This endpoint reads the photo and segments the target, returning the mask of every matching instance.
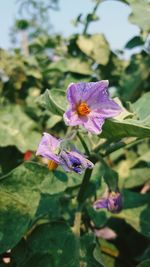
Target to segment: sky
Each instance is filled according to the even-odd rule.
[[[91,23],[88,33],[103,33],[110,44],[112,50],[122,49],[128,40],[135,36],[139,34],[139,28],[136,26],[128,22],[128,16],[131,11],[130,7],[118,1],[109,0],[100,4],[97,14],[101,19],[97,22]],[[72,24],[71,21],[77,17],[81,12],[84,16],[91,11],[93,7],[93,2],[90,0],[59,0],[59,11],[51,11],[50,16],[54,28],[54,32],[63,34],[64,36],[68,36],[73,33],[82,33],[82,27],[75,28]],[[12,44],[11,45],[9,33],[12,26],[17,13],[17,7],[16,0],[1,0],[0,3],[0,47],[7,49],[11,48]]]

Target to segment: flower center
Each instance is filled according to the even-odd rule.
[[[48,169],[51,170],[55,170],[58,166],[58,165],[55,161],[51,160],[49,160],[48,163]]]
[[[77,107],[77,113],[82,116],[85,116],[89,114],[90,113],[90,109],[86,103],[85,102],[81,102]]]

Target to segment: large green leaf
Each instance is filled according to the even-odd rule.
[[[49,223],[38,226],[32,233],[28,239],[28,245],[31,250],[33,254],[36,253],[43,253],[51,255],[51,256],[53,260],[54,266],[71,267],[75,267],[79,266],[79,258],[78,243],[75,237],[69,227],[63,222],[52,222],[54,223]]]
[[[150,137],[150,107],[149,103],[150,99],[150,92],[149,92],[145,94],[138,100],[138,101],[131,105],[131,109],[133,110],[133,118],[124,118],[120,115],[113,120],[107,120],[103,127],[102,137],[113,139],[115,138],[132,137],[140,137],[138,138]]]
[[[92,58],[96,63],[100,64],[105,65],[108,63],[110,51],[109,48],[109,46],[105,38],[102,34],[95,34],[91,36],[79,36],[79,38],[77,40],[77,44],[83,53],[84,53],[88,56]]]
[[[55,194],[61,193],[68,187],[75,186],[81,182],[81,177],[73,174],[69,175],[69,178],[64,172],[60,171],[50,172],[47,168],[36,163],[31,162],[21,165],[8,174],[4,176],[0,179],[0,191],[1,195],[0,206],[0,252],[3,252],[17,244],[17,243],[26,232],[28,229],[29,225],[34,219],[43,215],[44,214],[49,214],[53,218],[59,214],[58,210],[52,214],[52,210],[55,210],[57,205],[59,204]],[[54,198],[52,199],[45,194],[54,195]],[[51,208],[48,206],[51,205]]]
[[[36,150],[37,147],[40,139],[40,135],[37,131],[33,130],[37,127],[36,126],[35,122],[26,115],[23,111],[19,105],[8,105],[10,106],[1,107],[0,112],[0,119],[1,117],[0,124],[0,130],[1,128],[0,135],[0,146],[4,147],[9,145],[13,145],[17,147],[21,152],[24,152],[28,150]]]

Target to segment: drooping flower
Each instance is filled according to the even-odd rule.
[[[91,169],[94,167],[93,163],[86,158],[81,154],[78,152],[74,150],[70,151],[62,151],[60,154],[61,162],[61,166],[67,171],[72,171],[72,170],[77,173],[81,173],[88,168]]]
[[[107,91],[109,82],[106,80],[101,80],[103,81],[84,83],[85,82],[76,83],[72,83],[68,86],[67,93],[67,98],[70,105],[68,109],[64,115],[64,120],[67,125],[72,126],[81,125],[85,127],[88,131],[94,134],[100,134],[102,130],[102,126],[106,118],[112,118],[118,115],[121,111],[120,107],[115,101],[110,99]]]
[[[37,156],[39,155],[47,159],[48,159],[48,168],[51,170],[55,170],[60,163],[59,157],[60,147],[61,140],[58,139],[47,133],[44,133],[42,138],[39,144],[36,154]]]
[[[68,150],[68,149],[64,147],[62,149],[61,143],[64,141],[60,139],[57,139],[49,134],[45,132],[38,147],[36,154],[48,159],[48,168],[51,170],[55,170],[60,164],[67,172],[73,171],[77,173],[82,173],[85,169],[89,168],[93,168],[94,164],[90,161],[74,147],[71,148],[73,149]]]
[[[120,193],[118,192],[110,191],[112,192],[109,192],[107,197],[101,198],[95,202],[93,206],[95,208],[93,209],[98,209],[105,208],[109,211],[113,213],[117,213],[121,211],[123,205],[122,201],[122,197]]]

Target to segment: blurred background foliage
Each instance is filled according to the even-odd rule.
[[[77,33],[67,37],[50,32],[52,22],[49,19],[49,13],[51,9],[58,10],[59,1],[55,0],[48,1],[20,0],[18,4],[18,16],[11,30],[11,35],[14,42],[18,32],[21,36],[22,42],[18,48],[14,48],[9,52],[0,48],[0,176],[1,196],[0,203],[0,238],[1,266],[45,267],[56,266],[73,267],[80,266],[133,267],[131,266],[150,267],[150,250],[149,246],[150,228],[149,224],[150,212],[149,206],[150,202],[149,190],[150,186],[150,146],[149,142],[150,134],[150,40],[150,2],[146,0],[134,0],[120,1],[131,8],[129,19],[130,23],[136,24],[140,29],[140,35],[134,37],[126,43],[125,49],[131,50],[138,47],[139,53],[132,53],[131,58],[125,59],[122,55],[124,51],[112,51],[108,42],[102,33],[88,34],[89,25],[98,19],[97,11],[103,1],[97,0],[93,1],[93,10],[85,16],[81,14],[73,20],[74,26],[83,25],[82,35]],[[63,113],[67,105],[65,94],[66,89],[69,83],[82,81],[87,82],[109,78],[111,96],[121,99],[125,111],[114,120],[107,121],[104,126],[102,136],[93,137],[82,134],[90,150],[99,154],[106,162],[106,166],[97,162],[84,197],[87,203],[83,208],[80,243],[71,230],[70,226],[73,226],[76,204],[75,198],[83,178],[74,174],[66,174],[61,170],[50,173],[35,157],[35,152],[43,131],[47,131],[58,137],[64,137],[67,131],[62,118]],[[107,184],[109,188],[113,188],[117,178],[119,186],[124,198],[124,208],[122,212],[113,216],[105,211],[96,212],[91,208],[96,196],[102,196]],[[76,136],[75,143],[84,152],[80,142]],[[9,264],[4,263],[4,257],[11,259]],[[7,249],[12,249],[10,253],[6,253]]]

